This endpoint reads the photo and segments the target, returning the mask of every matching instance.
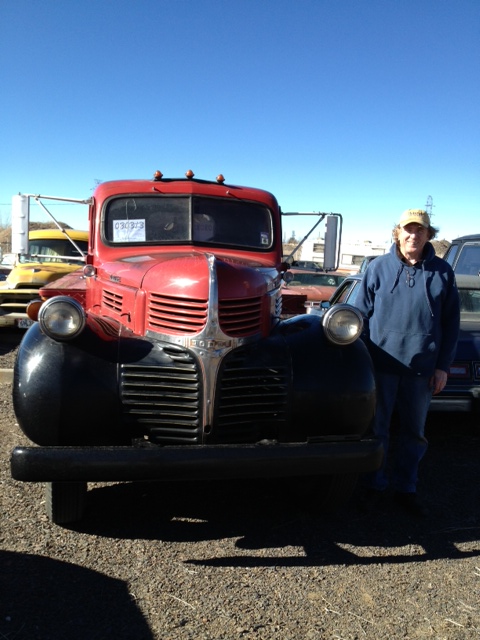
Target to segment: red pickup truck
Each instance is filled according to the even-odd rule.
[[[23,338],[14,370],[13,399],[18,425],[36,446],[19,446],[12,451],[11,468],[14,479],[47,483],[47,512],[52,521],[61,524],[83,517],[89,481],[118,481],[310,476],[324,481],[317,502],[338,502],[350,494],[357,474],[380,466],[382,447],[369,434],[375,403],[375,385],[371,362],[360,336],[363,321],[354,308],[337,304],[322,317],[305,313],[282,321],[282,284],[289,268],[282,260],[281,210],[274,196],[265,190],[227,184],[221,175],[215,181],[197,180],[190,171],[182,179],[167,179],[157,172],[153,179],[112,181],[98,185],[89,203],[89,245],[84,268],[41,289],[42,302],[31,305],[29,315],[36,321]]]

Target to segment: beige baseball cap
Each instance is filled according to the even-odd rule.
[[[402,228],[411,223],[416,223],[421,225],[426,228],[430,228],[430,219],[428,214],[425,210],[417,209],[408,209],[401,214],[399,224]]]

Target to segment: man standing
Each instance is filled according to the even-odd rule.
[[[449,264],[437,256],[431,243],[437,232],[431,225],[427,211],[412,209],[404,212],[393,230],[393,243],[389,253],[372,260],[365,273],[355,304],[362,313],[365,323],[365,338],[375,366],[377,389],[377,406],[373,432],[383,442],[385,454],[381,469],[365,478],[371,496],[385,490],[390,483],[394,491],[394,500],[413,515],[424,515],[424,510],[416,494],[419,464],[427,449],[427,441],[424,434],[425,423],[432,394],[437,394],[445,387],[449,366],[454,358],[459,329],[459,300],[453,271]],[[387,459],[391,418],[394,408],[398,409],[399,431],[391,467],[392,477],[387,476]]]

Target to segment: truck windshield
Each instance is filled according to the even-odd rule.
[[[84,255],[86,255],[88,248],[88,242],[78,240],[74,241],[84,254],[82,256],[68,239],[35,239],[29,241],[29,253],[25,255],[19,255],[19,263],[28,263],[33,261],[41,263],[60,262],[78,263],[79,265],[84,263]]]
[[[201,197],[133,196],[113,199],[107,205],[104,218],[104,236],[107,242],[113,244],[145,244],[149,245],[186,243],[199,244],[225,245],[258,250],[271,250],[273,240],[271,211],[259,203],[226,199]]]

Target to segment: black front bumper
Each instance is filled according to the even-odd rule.
[[[286,477],[369,472],[379,468],[383,454],[382,446],[378,441],[371,439],[356,441],[286,444],[257,444],[218,446],[146,447],[15,447],[11,457],[11,472],[14,479],[22,481],[84,481],[97,482],[151,480],[189,480],[262,477]]]

